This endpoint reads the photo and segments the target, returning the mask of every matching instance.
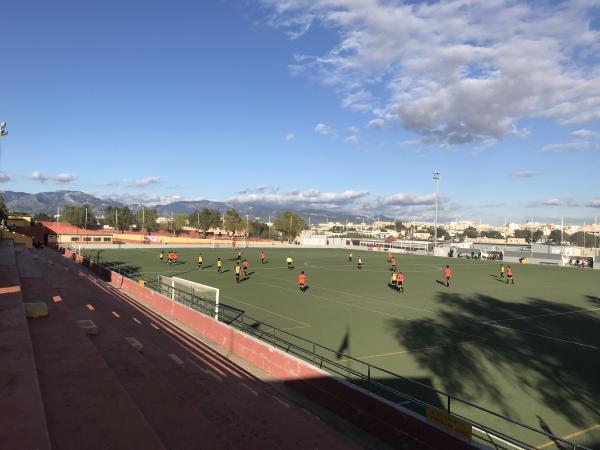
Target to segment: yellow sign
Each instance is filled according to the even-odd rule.
[[[141,279],[138,282],[140,286],[144,287],[145,285],[145,280]]]
[[[471,440],[472,434],[472,428],[471,424],[451,415],[446,412],[431,406],[427,406],[427,419],[432,423],[447,430],[460,437],[467,440]]]

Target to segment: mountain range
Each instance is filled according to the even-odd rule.
[[[204,200],[195,200],[193,201],[178,201],[166,204],[151,206],[156,208],[159,216],[169,216],[177,214],[184,214],[188,215],[204,208],[215,209],[223,213],[228,209],[235,208],[242,217],[248,215],[251,219],[257,218],[266,219],[275,217],[288,210],[292,210],[311,222],[338,221],[360,221],[373,219],[372,217],[349,212],[302,208],[289,204],[266,204],[246,202],[223,202]],[[14,191],[0,191],[10,212],[20,212],[32,214],[41,213],[56,214],[57,210],[69,206],[79,206],[88,203],[97,215],[101,215],[108,205],[119,207],[128,206],[134,210],[139,209],[139,204],[128,205],[110,198],[101,198],[79,191],[58,190],[60,191],[42,192],[34,194]]]

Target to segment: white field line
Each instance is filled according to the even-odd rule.
[[[514,329],[509,327],[488,323],[483,323],[489,326],[507,330],[517,333],[527,334],[547,339],[565,343],[593,349],[596,350],[600,350],[600,348],[592,345],[584,344],[576,342],[558,338],[544,335],[526,331]]]
[[[527,316],[523,316],[512,318],[502,319],[493,321],[483,322],[487,325],[501,322],[517,320],[523,320],[527,319],[544,317],[564,315],[580,313],[582,312],[599,311],[600,308],[592,308],[590,309],[584,309],[566,312],[556,313],[544,314]]]

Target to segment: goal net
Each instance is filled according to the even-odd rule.
[[[215,318],[217,321],[219,318],[219,289],[214,287],[194,282],[184,279],[176,277],[168,277],[159,275],[159,282],[160,292],[172,300]]]

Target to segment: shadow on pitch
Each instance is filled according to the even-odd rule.
[[[445,288],[446,286],[446,282],[440,280],[436,280],[436,283],[444,286]]]
[[[428,348],[411,354],[415,361],[441,383],[442,389],[461,398],[481,404],[493,405],[493,409],[516,419],[522,419],[519,409],[522,405],[512,404],[505,396],[505,386],[518,386],[579,429],[600,421],[600,339],[597,331],[600,327],[600,315],[595,311],[581,311],[582,308],[535,298],[527,298],[517,303],[483,295],[466,296],[453,293],[439,292],[436,300],[442,305],[436,316],[410,321],[391,319],[386,322],[401,347],[409,349]]]

